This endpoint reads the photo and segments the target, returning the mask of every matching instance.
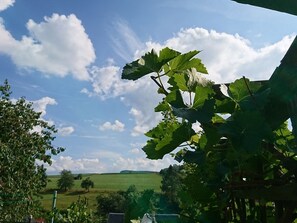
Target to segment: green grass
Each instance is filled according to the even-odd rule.
[[[75,184],[73,188],[66,192],[62,192],[58,190],[57,203],[57,208],[62,209],[67,208],[72,202],[76,201],[80,197],[84,197],[88,198],[90,208],[95,210],[96,204],[96,198],[99,193],[110,191],[123,191],[127,190],[130,185],[135,185],[138,190],[141,191],[148,189],[152,189],[156,192],[160,192],[161,176],[157,173],[130,173],[126,174],[122,173],[117,173],[113,174],[84,174],[82,179],[89,177],[94,183],[94,188],[91,188],[88,194],[80,185],[82,180],[75,180]],[[41,201],[44,207],[48,210],[52,208],[53,193],[57,188],[57,180],[61,177],[58,175],[56,176],[48,176],[49,182],[45,190],[41,195],[42,197]]]

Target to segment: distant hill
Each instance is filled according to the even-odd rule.
[[[141,171],[127,170],[123,170],[119,172],[122,174],[131,174],[129,173],[134,174],[140,173],[138,174],[152,173],[159,173],[155,171]]]

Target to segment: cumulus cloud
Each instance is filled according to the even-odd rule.
[[[34,110],[37,112],[41,112],[41,117],[43,118],[46,114],[46,109],[48,105],[57,105],[57,103],[55,99],[48,97],[44,97],[40,99],[35,101],[32,101]]]
[[[132,149],[129,151],[129,152],[133,154],[139,154],[141,152],[140,149],[136,148]]]
[[[237,34],[234,35],[230,34],[217,32],[213,30],[209,31],[202,28],[190,28],[188,29],[184,29],[177,33],[174,37],[167,40],[162,46],[162,47],[166,46],[184,52],[192,50],[202,50],[202,52],[197,56],[200,57],[208,69],[210,79],[218,83],[229,82],[244,75],[254,80],[257,79],[268,79],[271,75],[276,66],[278,66],[282,58],[293,40],[294,36],[286,36],[278,42],[263,47],[258,49],[252,47],[251,43],[246,39]],[[157,45],[157,43],[147,42],[146,44],[148,49]]]
[[[145,84],[144,80],[134,82],[132,81],[128,81],[121,79],[121,68],[115,65],[113,59],[108,59],[106,65],[101,67],[96,66],[92,66],[89,70],[90,77],[90,81],[93,88],[89,89],[85,88],[81,90],[81,93],[87,94],[90,98],[95,96],[98,97],[102,100],[107,100],[105,99],[121,96],[130,92],[135,92],[139,88],[140,88]]]
[[[74,131],[75,130],[74,127],[70,126],[66,127],[62,127],[58,128],[58,134],[62,136],[66,136],[71,135]]]
[[[100,126],[99,127],[100,130],[103,131],[110,130],[114,131],[121,132],[125,130],[125,125],[121,122],[119,120],[115,120],[115,122],[114,123],[108,122],[106,122]]]
[[[90,97],[94,96],[98,96],[103,100],[110,98],[119,96],[123,94],[125,92],[134,91],[135,87],[139,87],[134,83],[121,80],[121,78],[120,67],[114,65],[110,63],[106,66],[102,67],[93,66],[90,70],[90,80],[92,85],[92,89],[90,90],[89,90],[85,88],[81,90],[81,93],[85,93],[86,94]]]
[[[3,11],[14,4],[15,0],[0,0],[0,12]]]
[[[121,79],[121,72],[120,67],[115,66],[113,63],[109,62],[105,67],[101,67],[93,66],[90,71],[91,79],[92,89],[83,88],[80,92],[86,94],[90,97],[98,96],[101,100],[105,100],[110,98],[121,97],[122,102],[127,105],[131,107],[130,114],[135,119],[136,124],[131,133],[132,136],[137,136],[142,134],[149,130],[156,122],[156,121],[160,119],[160,115],[153,115],[153,109],[157,102],[160,97],[157,93],[156,88],[149,78],[145,78],[135,81],[129,81]],[[110,125],[112,124],[108,123]]]
[[[148,131],[150,130],[157,121],[161,119],[161,116],[157,114],[151,113],[154,111],[152,110],[144,110],[143,107],[138,106],[140,105],[133,105],[136,107],[132,107],[129,113],[131,114],[135,121],[135,125],[131,133],[132,136],[137,136],[142,135]],[[149,103],[148,104],[146,107],[149,109],[153,109],[153,105]],[[149,106],[150,104],[151,106],[151,107]]]
[[[71,170],[72,172],[85,173],[99,173],[104,172],[104,169],[98,158],[89,158],[75,159],[70,156],[60,156],[56,159],[52,159],[52,165],[50,166],[46,164],[47,172],[50,173],[58,173],[62,171],[64,169]]]
[[[74,78],[81,80],[89,80],[88,67],[95,59],[95,52],[91,41],[86,33],[81,21],[73,14],[68,16],[62,15],[54,14],[50,17],[44,17],[44,22],[38,23],[30,19],[27,23],[26,26],[29,32],[30,36],[23,36],[21,40],[17,40],[5,29],[4,24],[0,22],[0,52],[10,56],[14,63],[20,68],[37,70],[48,75],[54,75],[62,77],[69,75],[73,75]]]
[[[47,113],[47,109],[48,105],[56,105],[58,104],[56,100],[54,98],[48,97],[44,97],[38,100],[32,101],[33,108],[36,112],[40,112],[41,114],[40,118],[48,122],[49,125],[55,125],[55,122],[51,120],[46,120],[45,116]],[[62,136],[66,136],[72,134],[74,131],[74,127],[70,126],[63,126],[58,128],[58,134]],[[36,128],[35,126],[34,131],[39,132],[41,131],[41,128]]]
[[[118,153],[109,151],[101,151],[90,155],[92,157],[88,157],[76,159],[70,156],[60,156],[52,159],[52,165],[50,166],[46,164],[47,172],[49,174],[58,173],[64,169],[67,169],[77,173],[96,173],[119,172],[122,170],[136,170],[159,171],[162,169],[167,167],[172,164],[176,164],[177,162],[173,160],[173,158],[169,156],[165,156],[162,160],[150,160],[144,157],[139,156],[134,158],[124,156]]]

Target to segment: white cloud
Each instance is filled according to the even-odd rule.
[[[130,62],[133,58],[134,53],[138,50],[143,48],[143,44],[138,37],[134,31],[133,31],[125,20],[119,19],[114,24],[114,29],[116,30],[116,34],[111,36],[111,39],[113,43],[113,48],[118,55],[127,62]]]
[[[271,75],[274,69],[279,65],[280,61],[284,55],[293,40],[293,36],[286,36],[278,42],[258,49],[253,48],[250,42],[237,34],[233,35],[225,33],[220,33],[213,30],[209,31],[202,28],[191,28],[189,29],[184,29],[177,33],[175,37],[167,40],[164,45],[182,52],[187,52],[191,50],[200,50],[204,51],[197,55],[199,56],[208,69],[210,79],[218,83],[230,82],[244,75],[253,79],[268,79]],[[147,43],[148,48],[154,43]]]
[[[139,156],[134,158],[129,157],[129,158],[117,153],[109,151],[101,151],[96,153],[95,153],[88,157],[76,159],[70,156],[63,156],[53,157],[51,166],[45,165],[48,174],[56,174],[65,169],[70,170],[75,173],[98,173],[115,172],[119,172],[122,170],[138,170],[155,171],[159,171],[164,168],[167,168],[169,165],[178,163],[170,156],[166,156],[161,160],[150,160],[144,157]]]
[[[137,108],[133,107],[131,109],[129,113],[132,115],[135,121],[135,125],[131,133],[132,136],[137,136],[142,135],[146,132],[150,130],[157,121],[161,119],[161,117],[157,114],[152,113],[153,110],[146,110],[142,108],[138,105]],[[153,107],[149,107],[151,106],[149,105],[154,106],[149,103],[147,104],[150,106],[145,106],[149,109],[153,109]]]
[[[55,125],[55,122],[51,120],[46,120],[45,117],[48,104],[49,105],[56,105],[58,104],[54,98],[46,97],[44,97],[38,100],[32,101],[34,111],[39,112],[41,112],[41,114],[40,118],[44,120],[50,125]],[[67,136],[73,133],[74,131],[74,127],[70,126],[62,126],[58,128],[57,127],[58,133],[61,136]],[[40,127],[36,128],[35,126],[34,131],[38,132],[42,131]]]
[[[114,65],[112,60],[109,59],[107,65],[102,67],[94,66],[89,70],[90,74],[90,79],[92,86],[92,90],[87,89],[85,88],[81,90],[81,93],[86,93],[89,97],[98,96],[102,100],[106,100],[106,99],[115,97],[120,96],[129,92],[134,92],[138,88],[142,86],[137,83],[130,81],[126,81],[121,79],[121,71],[120,67]]]
[[[159,171],[164,168],[166,168],[170,165],[177,162],[175,162],[169,157],[165,157],[161,160],[151,160],[144,157],[133,158],[129,158],[121,157],[119,159],[115,160],[115,162],[113,164],[113,169],[116,170],[142,170],[155,171]]]
[[[129,151],[129,152],[133,154],[139,154],[141,152],[140,149],[136,148],[132,149]]]
[[[66,127],[62,127],[58,128],[58,134],[62,136],[66,136],[71,135],[74,131],[75,130],[74,127],[70,126]]]
[[[106,122],[99,127],[100,130],[103,131],[109,130],[121,132],[125,130],[125,125],[121,122],[119,120],[115,120],[115,122],[114,123],[108,122]]]
[[[132,143],[130,144],[131,148],[129,151],[129,153],[137,155],[140,155],[141,153],[144,154],[144,152],[139,148],[143,148],[145,145],[145,143]]]
[[[72,157],[68,156],[60,156],[56,159],[52,159],[52,164],[51,166],[45,165],[48,173],[58,173],[64,169],[79,173],[99,173],[104,171],[104,170],[101,163],[100,163],[98,158],[91,158],[73,159]]]
[[[14,4],[15,0],[0,0],[0,12],[3,11]]]
[[[46,114],[46,109],[48,105],[57,105],[57,103],[55,99],[48,97],[44,97],[40,99],[35,101],[32,101],[34,110],[37,112],[41,112],[41,117],[43,118]]]
[[[68,16],[62,15],[54,14],[50,17],[44,17],[44,21],[40,23],[37,23],[32,20],[29,20],[26,26],[31,36],[23,36],[20,41],[16,40],[5,28],[3,23],[0,23],[0,52],[8,55],[18,67],[26,69],[34,69],[49,75],[54,75],[62,77],[69,75],[73,75],[74,78],[81,80],[89,80],[89,75],[87,69],[90,64],[95,61],[95,52],[91,41],[86,33],[81,21],[73,14]]]

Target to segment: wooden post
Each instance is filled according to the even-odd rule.
[[[57,193],[57,191],[54,191],[53,195],[52,210],[54,212],[56,207]],[[54,217],[53,215],[51,222],[52,223],[54,223]]]

